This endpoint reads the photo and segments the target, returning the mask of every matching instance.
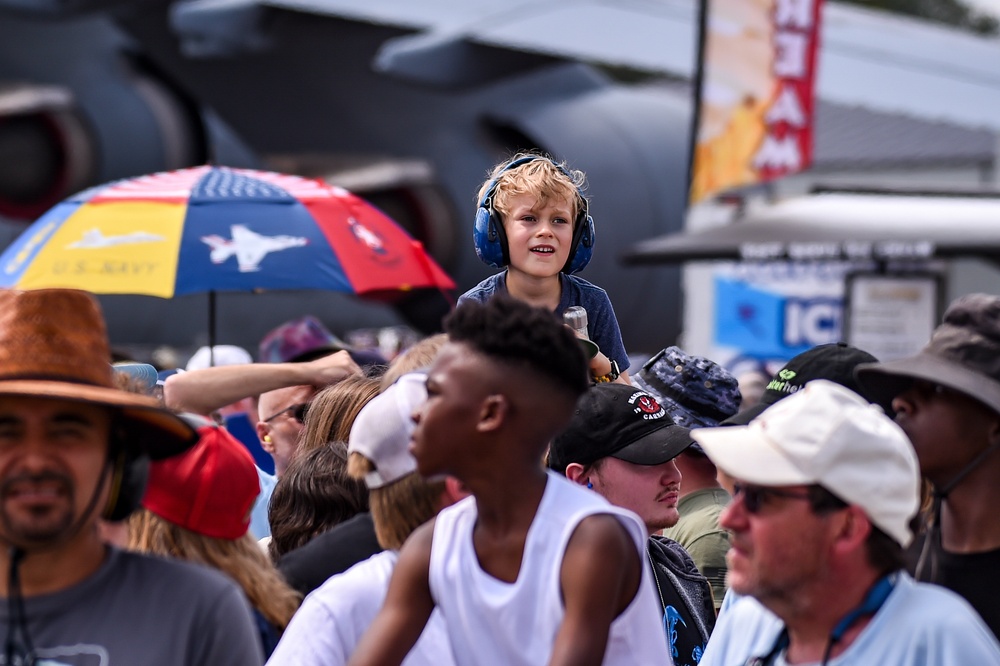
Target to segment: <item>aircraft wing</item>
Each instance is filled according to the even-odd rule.
[[[176,31],[192,40],[188,52],[217,53],[237,46],[260,47],[267,38],[254,38],[252,28],[263,23],[261,11],[287,11],[400,28],[408,34],[387,41],[376,59],[376,67],[385,73],[427,84],[452,87],[481,83],[556,60],[584,61],[653,72],[693,70],[693,50],[675,48],[677,43],[692,45],[693,3],[682,0],[570,0],[564,1],[518,0],[502,6],[483,0],[424,0],[417,2],[394,0],[238,0],[222,3],[212,0],[197,0],[173,6],[172,19]],[[225,13],[230,21],[218,20]]]
[[[694,74],[698,3],[693,0],[514,0],[502,5],[490,0],[230,0],[195,0],[173,6],[174,27],[186,40],[199,30],[229,30],[228,36],[214,40],[217,48],[241,42],[259,48],[267,39],[261,18],[251,21],[248,12],[294,12],[400,28],[402,35],[385,41],[373,65],[382,72],[422,84],[450,87],[480,84],[555,60],[580,61],[688,79]],[[1000,128],[1000,77],[995,66],[1000,56],[998,40],[975,36],[952,27],[829,1],[824,7],[817,93],[825,101],[926,118],[936,118],[965,125]],[[241,21],[218,21],[219,12],[240,13]],[[247,32],[247,26],[255,22],[260,33]],[[213,39],[203,39],[202,47],[211,48]]]

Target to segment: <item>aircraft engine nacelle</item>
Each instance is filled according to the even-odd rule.
[[[200,108],[151,63],[136,52],[133,45],[109,19],[90,17],[49,22],[7,14],[0,23],[0,219],[31,221],[64,198],[88,186],[118,179],[205,163],[208,142]],[[38,47],[58,43],[58,48]]]
[[[96,165],[96,153],[92,135],[80,113],[72,107],[71,94],[63,88],[51,86],[9,85],[0,88],[0,216],[22,220],[32,220],[70,194],[88,184],[94,176]]]

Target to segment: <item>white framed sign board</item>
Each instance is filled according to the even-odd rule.
[[[849,344],[872,354],[881,361],[889,361],[914,355],[927,344],[934,329],[940,321],[942,288],[942,277],[938,274],[928,273],[901,275],[890,275],[867,273],[855,273],[847,276],[845,294],[845,339]]]

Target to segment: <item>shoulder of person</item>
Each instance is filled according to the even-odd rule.
[[[382,551],[354,565],[345,571],[330,577],[307,597],[315,602],[339,604],[344,598],[359,599],[366,595],[370,596],[374,589],[380,587],[384,597],[384,587],[393,570],[398,559],[398,551]]]
[[[623,521],[624,517],[614,512],[588,514],[578,522],[569,539],[564,557],[586,557],[590,554],[596,554],[600,553],[602,557],[613,557],[618,548],[624,548],[624,553],[635,549],[635,543],[627,525]]]
[[[694,561],[686,549],[679,543],[668,537],[660,535],[654,535],[649,538],[648,546],[651,557],[656,561],[670,568],[674,573],[688,577],[702,577]]]
[[[134,577],[143,579],[143,591],[145,595],[151,586],[161,586],[185,594],[194,593],[198,596],[212,596],[226,589],[239,589],[235,582],[216,569],[198,563],[128,551],[121,551],[116,567],[116,576],[127,579]]]
[[[564,275],[565,279],[571,284],[581,291],[586,292],[603,295],[607,299],[607,293],[605,289],[576,275]]]
[[[475,286],[468,290],[458,298],[457,305],[461,305],[464,302],[468,301],[485,302],[497,292],[503,273],[502,272],[490,276],[484,279]]]

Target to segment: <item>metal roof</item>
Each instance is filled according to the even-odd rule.
[[[856,193],[822,193],[797,197],[749,211],[735,223],[700,230],[670,234],[637,243],[621,258],[630,265],[677,263],[700,260],[828,260],[851,259],[916,260],[936,258],[979,257],[1000,261],[1000,194],[977,196],[972,195]]]
[[[899,113],[883,113],[860,107],[854,107],[822,101],[817,105],[815,127],[814,167],[826,169],[893,166],[993,164],[997,159],[997,137],[991,130],[964,127],[945,122],[920,119]]]

